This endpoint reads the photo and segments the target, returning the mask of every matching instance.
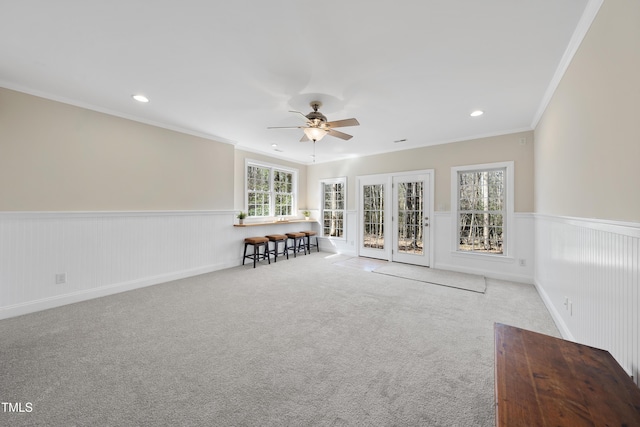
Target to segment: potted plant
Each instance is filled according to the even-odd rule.
[[[243,224],[244,222],[244,218],[246,218],[247,214],[245,212],[241,211],[237,214],[237,218],[239,219],[239,224]]]
[[[305,217],[305,220],[309,220],[310,215],[310,211],[306,210],[305,210],[302,212],[304,217]]]

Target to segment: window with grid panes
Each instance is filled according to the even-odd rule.
[[[346,178],[339,178],[337,179],[321,181],[322,195],[323,202],[321,215],[322,221],[322,236],[334,238],[345,238],[344,232],[346,191]]]
[[[297,174],[295,170],[289,170],[275,166],[253,162],[247,162],[246,169],[246,195],[247,217],[290,216],[295,215],[296,185]]]
[[[293,215],[293,174],[289,172],[274,170],[274,179],[275,209],[275,216],[288,216]]]

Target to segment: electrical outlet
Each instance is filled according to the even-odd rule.
[[[66,273],[57,273],[55,276],[55,284],[65,284],[67,280]]]
[[[526,259],[519,259],[519,265],[522,267],[526,266]]]
[[[569,315],[572,316],[573,314],[573,305],[571,301],[569,301],[568,310],[569,308]]]

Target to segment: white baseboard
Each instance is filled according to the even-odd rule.
[[[342,254],[355,257],[358,256],[356,251],[354,247],[349,242],[340,240],[334,240],[320,237],[318,239],[319,247],[321,251],[331,253]]]
[[[10,306],[0,307],[0,320],[32,313],[43,310],[59,307],[65,305],[133,290],[168,282],[211,272],[231,267],[236,265],[216,264],[189,270],[183,271],[126,282],[113,284],[91,289],[74,292],[26,302]]]
[[[560,314],[552,303],[549,297],[542,286],[541,287],[537,280],[534,283],[537,291],[555,323],[563,338],[567,340],[576,341],[573,335],[563,319]]]

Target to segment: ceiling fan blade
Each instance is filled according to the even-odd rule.
[[[307,127],[305,126],[286,126],[282,127],[267,127],[267,129],[302,129]]]
[[[290,113],[294,113],[299,114],[306,122],[308,119],[305,114],[301,113],[303,112],[293,110],[289,110]]]
[[[331,129],[328,129],[327,132],[330,135],[344,140],[348,140],[352,138],[352,135],[349,135],[345,133]]]
[[[342,127],[355,126],[359,126],[359,122],[354,118],[350,118],[352,119],[347,119],[329,122],[325,123],[325,127],[332,128]]]

